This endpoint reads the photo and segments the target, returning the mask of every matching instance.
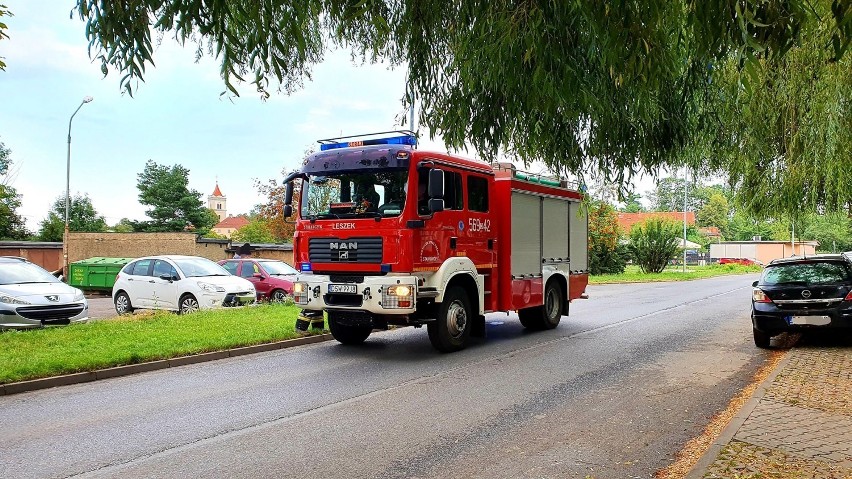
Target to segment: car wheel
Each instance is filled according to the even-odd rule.
[[[522,309],[518,311],[518,315],[521,322],[524,327],[531,330],[542,330],[553,329],[557,327],[561,319],[562,313],[562,308],[564,300],[562,290],[557,281],[549,281],[545,289],[544,298],[544,304],[541,306]]]
[[[335,339],[342,344],[347,345],[355,345],[363,343],[371,333],[373,329],[369,326],[362,326],[344,325],[339,322],[337,313],[328,312],[328,322],[329,330]]]
[[[288,296],[286,292],[282,290],[278,289],[275,289],[270,295],[270,300],[273,302],[281,303],[285,301],[286,300]]]
[[[442,352],[454,352],[463,349],[467,346],[474,320],[471,310],[469,299],[464,289],[456,286],[447,290],[440,305],[437,320],[428,324],[427,329],[430,341],[435,348]]]
[[[770,347],[772,335],[766,332],[761,331],[753,327],[753,334],[754,342],[756,347],[765,349]]]
[[[190,294],[182,296],[179,303],[179,314],[186,314],[195,312],[199,310],[199,304],[196,298]]]
[[[114,303],[117,314],[121,315],[133,313],[134,309],[131,303],[129,296],[123,290],[116,295],[114,299]]]

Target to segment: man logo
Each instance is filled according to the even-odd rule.
[[[338,252],[339,256],[339,260],[348,260],[349,258],[349,251],[340,251]]]
[[[357,250],[358,246],[357,242],[330,242],[329,245],[330,250]]]

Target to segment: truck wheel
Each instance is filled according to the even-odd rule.
[[[557,327],[561,319],[562,308],[564,300],[562,290],[556,281],[549,281],[546,286],[544,294],[544,304],[541,306],[522,309],[518,311],[519,319],[524,327],[531,330],[542,330],[553,329]]]
[[[440,305],[437,320],[428,324],[427,328],[429,337],[433,347],[442,352],[453,352],[463,349],[467,346],[473,324],[476,318],[472,315],[470,303],[465,290],[457,286],[448,289],[444,296],[444,300]]]
[[[347,345],[357,345],[362,343],[371,335],[372,328],[368,326],[358,326],[344,325],[338,322],[337,314],[330,312],[328,314],[328,324],[330,332],[335,339],[342,344]]]
[[[753,327],[753,334],[755,346],[759,348],[766,349],[770,347],[770,343],[772,335],[766,332],[761,331]]]

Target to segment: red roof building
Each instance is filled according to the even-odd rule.
[[[224,219],[217,224],[212,229],[212,231],[225,237],[230,238],[233,233],[240,228],[249,224],[249,220],[243,216],[232,216]]]
[[[618,225],[624,233],[629,233],[633,226],[638,223],[642,223],[651,218],[668,218],[674,221],[683,223],[684,217],[684,212],[652,212],[626,213],[620,212],[618,215]],[[695,226],[695,212],[686,212],[686,220],[688,226]]]

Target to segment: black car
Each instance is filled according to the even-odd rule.
[[[774,260],[765,267],[760,280],[753,283],[752,312],[753,333],[755,345],[762,348],[769,347],[771,338],[782,332],[829,328],[833,329],[846,328],[852,330],[852,260],[844,255],[837,254],[789,258]]]

